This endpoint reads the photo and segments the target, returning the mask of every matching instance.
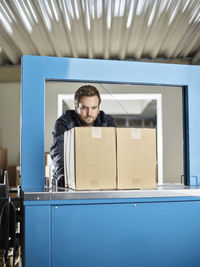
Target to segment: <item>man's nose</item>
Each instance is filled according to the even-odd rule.
[[[92,109],[88,108],[87,113],[87,114],[89,117],[92,113]]]

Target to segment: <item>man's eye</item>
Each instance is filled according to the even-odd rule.
[[[87,107],[83,107],[80,109],[84,110],[87,110]]]
[[[97,109],[96,105],[95,107],[92,107],[93,110]]]

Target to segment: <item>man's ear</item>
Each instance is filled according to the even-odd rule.
[[[81,113],[79,105],[75,104],[75,112],[80,115]]]

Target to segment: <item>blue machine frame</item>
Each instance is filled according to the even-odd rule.
[[[200,197],[187,195],[183,197],[105,199],[65,199],[24,201],[25,211],[25,267],[45,266],[52,267],[62,266],[77,267],[106,267],[110,266],[121,267],[158,267],[180,266],[185,267],[200,267],[200,257],[199,253],[200,241]],[[189,167],[189,185],[200,185],[200,124],[196,122],[200,113],[200,67],[196,66],[130,62],[103,60],[61,58],[30,56],[23,56],[22,63],[22,118],[21,141],[21,165],[22,169],[21,184],[23,192],[36,192],[43,191],[44,183],[44,134],[45,80],[121,83],[174,86],[187,87],[188,101],[187,110],[189,137],[187,131]]]
[[[189,145],[189,172],[190,170],[189,181],[190,185],[200,185],[200,144],[199,140],[200,132],[200,124],[196,122],[200,113],[200,106],[199,102],[200,96],[200,67],[196,66],[150,63],[128,62],[121,61],[99,60],[63,58],[28,56],[23,56],[22,63],[22,118],[21,141],[21,158],[22,172],[21,185],[23,190],[34,188],[43,189],[44,165],[44,124],[45,116],[44,112],[45,102],[45,80],[79,81],[88,82],[130,83],[136,84],[161,85],[188,87],[188,93]]]

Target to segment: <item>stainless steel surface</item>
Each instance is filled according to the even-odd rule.
[[[37,192],[37,190],[31,190],[28,192],[24,192],[24,200],[26,201],[37,200],[35,201],[42,200],[56,200],[79,199],[102,199],[125,198],[145,198],[168,197],[188,197],[192,196],[196,197],[200,197],[200,187],[189,187],[179,184],[166,184],[159,187],[158,185],[156,189],[150,190],[124,190],[102,191],[75,191],[67,189],[60,189],[60,191],[54,192],[50,189],[45,192]]]

